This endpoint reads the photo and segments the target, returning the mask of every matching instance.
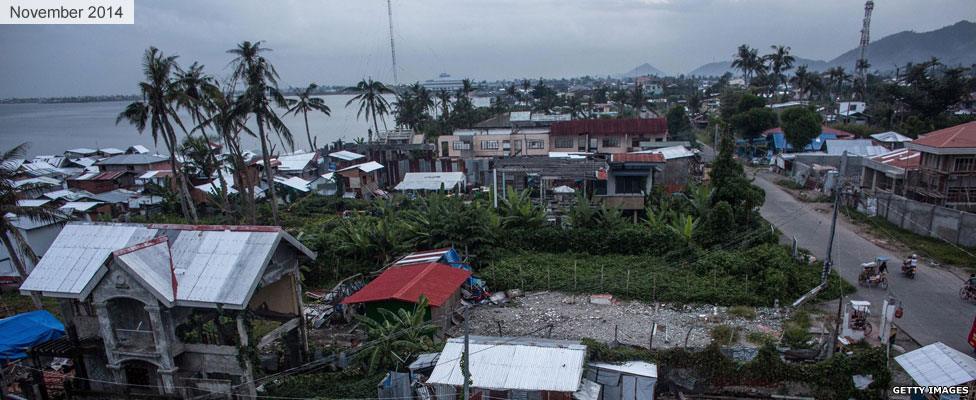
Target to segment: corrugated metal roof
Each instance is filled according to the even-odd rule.
[[[666,161],[663,155],[659,153],[647,153],[643,154],[633,153],[620,153],[616,154],[611,154],[611,163],[663,163]]]
[[[64,211],[74,211],[85,212],[103,203],[101,202],[71,201],[73,202],[67,202],[59,208]]]
[[[471,273],[465,270],[438,263],[427,263],[393,267],[386,270],[379,276],[357,292],[343,299],[342,304],[350,304],[389,300],[396,300],[414,303],[423,295],[427,297],[431,306],[439,307],[444,304],[453,293],[458,290]]]
[[[117,257],[136,274],[141,274],[138,278],[165,299],[164,268],[168,269],[169,256],[161,250],[171,252],[177,283],[177,289],[174,301],[176,305],[215,307],[219,304],[232,309],[244,308],[260,281],[265,269],[282,240],[287,242],[301,253],[314,259],[315,255],[280,228],[263,226],[212,226],[204,225],[71,223],[65,227],[21,287],[22,291],[40,291],[54,297],[85,298],[107,269],[103,266],[111,254],[119,250]],[[145,245],[129,248],[148,241],[166,237],[167,247]]]
[[[105,272],[102,266],[113,251],[145,241],[151,238],[156,231],[142,226],[128,225],[93,225],[70,223],[65,226],[19,289],[23,291],[39,291],[51,296],[81,298],[87,297],[94,284]]]
[[[298,154],[282,155],[278,156],[277,159],[280,163],[278,167],[279,171],[302,171],[309,163],[315,159],[317,153],[296,153]]]
[[[443,188],[450,191],[460,185],[464,186],[465,177],[464,173],[460,172],[407,172],[400,183],[396,185],[395,190],[439,190]]]
[[[142,165],[165,162],[169,159],[161,156],[146,154],[122,154],[103,159],[97,162],[96,165]]]
[[[906,142],[910,142],[914,140],[909,137],[905,136],[893,131],[888,131],[884,132],[870,135],[870,137],[880,142],[891,143]]]
[[[448,264],[453,264],[458,263],[461,261],[460,257],[454,249],[448,246],[447,248],[437,249],[411,253],[397,260],[393,265],[402,265],[424,263],[438,262]]]
[[[572,341],[529,338],[495,337],[470,336],[469,340],[470,370],[473,387],[496,390],[539,390],[561,392],[575,392],[580,388],[586,352],[586,347],[578,342]],[[448,340],[427,383],[460,386],[464,383],[459,362],[463,351],[463,338],[453,338]]]
[[[897,356],[895,360],[912,378],[919,386],[956,386],[968,383],[976,380],[976,360],[965,354],[949,347],[939,341],[916,350]]]
[[[309,192],[309,181],[296,177],[287,177],[275,176],[274,181],[278,183],[293,189],[303,192]]]
[[[329,154],[330,157],[337,158],[346,161],[351,161],[366,157],[364,155],[349,151],[344,150],[335,152]]]
[[[684,146],[668,146],[670,147],[665,147],[647,150],[632,152],[636,154],[641,154],[658,153],[663,155],[666,160],[688,157],[692,157],[696,155],[696,153]]]
[[[50,200],[42,199],[25,199],[21,200],[17,200],[17,205],[21,207],[40,207],[50,202]]]
[[[830,155],[841,155],[845,151],[852,156],[864,156],[868,157],[886,153],[891,150],[881,146],[873,145],[872,141],[868,139],[864,139],[844,140],[838,139],[836,140],[826,140],[826,153]]]
[[[172,306],[176,298],[177,285],[172,281],[175,279],[167,237],[161,236],[146,242],[124,249],[118,250],[113,253],[124,267],[128,268],[130,273],[145,287],[167,306]]]
[[[368,162],[359,164],[351,166],[341,169],[336,172],[341,172],[350,170],[354,169],[358,169],[362,171],[367,173],[375,171],[384,168],[383,165],[375,161],[370,161]]]
[[[640,376],[653,378],[657,378],[657,368],[655,364],[639,361],[631,361],[620,364],[598,363],[590,363],[589,365],[595,368],[616,371],[624,374]]]

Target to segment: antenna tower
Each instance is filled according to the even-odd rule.
[[[397,71],[396,54],[395,50],[394,37],[391,0],[387,0],[388,14],[390,41],[392,61],[393,74],[394,84],[397,85],[399,84],[398,80]]]
[[[859,84],[859,88],[862,99],[864,98],[866,90],[867,71],[870,65],[867,60],[867,49],[870,42],[870,26],[871,16],[874,6],[873,0],[869,0],[865,3],[863,23],[860,40],[860,56],[856,64],[856,73]]]

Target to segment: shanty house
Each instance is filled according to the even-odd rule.
[[[396,185],[395,189],[404,192],[409,191],[418,192],[439,191],[443,190],[448,192],[455,191],[459,193],[466,188],[465,175],[463,172],[407,172],[400,183]]]
[[[861,184],[862,189],[869,191],[879,191],[890,192],[901,196],[905,196],[905,188],[908,176],[918,171],[920,160],[920,153],[916,151],[902,148],[864,159],[862,167]]]
[[[590,381],[595,382],[601,386],[600,395],[596,400],[653,400],[655,387],[657,379],[657,365],[641,361],[631,361],[621,364],[599,363],[590,363],[584,376]]]
[[[67,180],[67,184],[68,188],[84,190],[94,194],[107,192],[122,188],[128,188],[134,185],[135,181],[135,176],[130,172],[118,170],[119,171],[97,172],[90,172]]]
[[[609,161],[609,170],[606,182],[605,192],[600,193],[600,198],[607,206],[625,210],[644,210],[644,196],[649,193],[656,182],[656,177],[663,169],[666,161],[662,153],[622,153],[620,154],[612,154]]]
[[[429,262],[390,267],[360,290],[344,299],[341,304],[364,304],[365,308],[364,316],[376,320],[385,319],[378,309],[387,309],[394,312],[400,309],[412,311],[422,295],[428,299],[428,308],[427,319],[440,328],[441,332],[450,327],[452,314],[455,308],[460,302],[461,287],[471,274],[466,270],[435,262]]]
[[[239,393],[254,396],[252,360],[241,349],[251,349],[249,325],[252,318],[290,321],[302,318],[301,282],[298,276],[301,260],[314,259],[315,255],[279,227],[93,223],[68,223],[20,288],[23,293],[34,292],[60,300],[61,313],[69,332],[81,340],[100,340],[102,344],[84,354],[83,361],[92,390],[108,392],[120,389],[114,382],[155,394],[192,397],[196,388],[232,394]],[[301,361],[305,336],[304,324],[292,323],[296,328],[284,338],[288,358],[294,365]]]
[[[647,119],[634,118],[630,119],[600,119],[557,122],[552,125],[550,131],[550,151],[561,152],[573,151],[611,154],[642,150],[642,143],[651,142],[662,142],[668,139],[667,121],[663,118],[651,118]]]
[[[281,155],[277,157],[279,164],[277,169],[277,173],[286,177],[294,177],[301,178],[306,180],[311,179],[318,175],[318,165],[319,157],[317,152],[295,152],[297,153],[286,155]]]
[[[570,400],[581,387],[587,347],[577,341],[557,340],[526,337],[498,337],[470,336],[469,341],[469,366],[471,381],[471,399],[497,400],[512,399],[541,400]],[[450,338],[438,357],[437,362],[426,383],[433,386],[436,398],[453,398],[461,392],[464,379],[460,362],[464,349],[464,338]]]
[[[379,189],[378,184],[377,171],[385,167],[381,164],[374,161],[364,163],[355,165],[341,169],[336,172],[342,178],[342,186],[345,191],[344,197],[371,199]]]

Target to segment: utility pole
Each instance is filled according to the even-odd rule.
[[[464,344],[462,357],[462,361],[463,391],[463,396],[462,400],[470,400],[470,374],[469,363],[470,359],[469,346],[469,311],[470,307],[465,307],[464,314]]]
[[[832,219],[828,244],[823,269],[821,280],[822,285],[826,283],[833,263],[832,252],[835,237],[836,225],[840,203],[840,195],[843,188],[844,177],[846,173],[847,160],[848,154],[846,150],[842,154],[841,170],[834,185],[834,197]]]
[[[841,170],[834,188],[834,207],[831,227],[827,251],[823,269],[821,285],[826,288],[833,261],[832,256],[832,252],[835,235],[837,217],[839,209],[839,200],[841,191],[843,187],[842,182],[846,172],[847,160],[848,154],[846,150],[842,154]],[[838,307],[835,326],[828,349],[828,357],[833,355],[836,340],[840,333],[840,328],[844,298],[843,291],[839,291],[840,295],[838,299]]]

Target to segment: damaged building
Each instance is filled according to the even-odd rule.
[[[140,391],[145,394],[185,398],[207,393],[254,395],[254,349],[251,322],[259,319],[282,322],[282,326],[295,326],[283,339],[285,358],[289,364],[299,364],[306,354],[306,332],[301,320],[302,305],[299,266],[316,255],[279,227],[93,223],[68,223],[20,288],[23,293],[33,292],[58,299],[66,329],[73,343],[99,341],[73,361],[84,371],[85,392],[94,398],[105,398],[120,391]]]

